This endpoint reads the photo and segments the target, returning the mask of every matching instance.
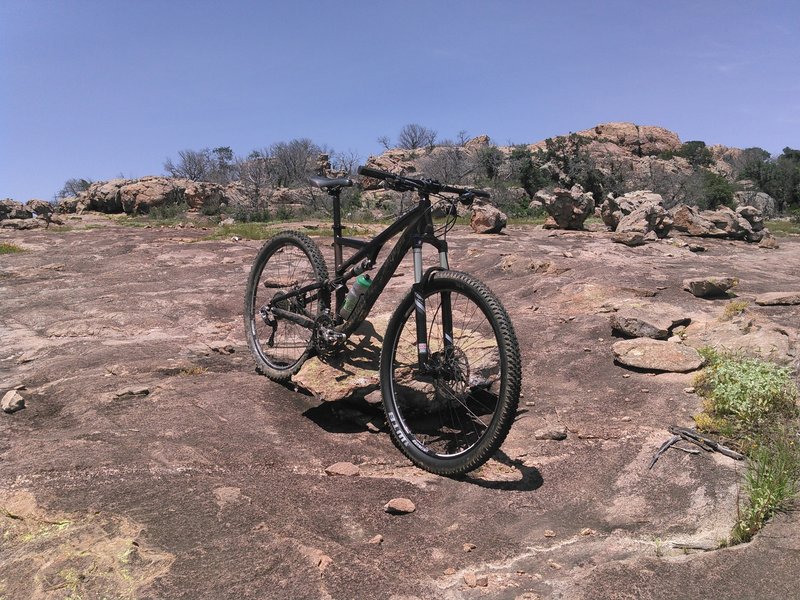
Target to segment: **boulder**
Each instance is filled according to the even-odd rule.
[[[470,221],[470,225],[474,232],[483,234],[498,233],[507,225],[507,216],[500,210],[490,203],[476,200],[472,206],[472,213]]]
[[[551,192],[542,189],[536,193],[535,198],[541,202],[545,209],[554,220],[558,228],[577,230],[583,229],[583,225],[586,219],[593,214],[595,206],[594,199],[591,193],[585,192],[581,186],[576,184],[569,190],[562,188],[556,188]]]
[[[763,225],[756,224],[762,229],[755,229],[744,215],[748,215],[754,222],[758,221],[757,214],[749,210],[745,210],[740,214],[727,207],[721,207],[716,210],[702,211],[687,205],[679,205],[670,212],[673,222],[673,228],[687,235],[692,236],[726,238],[751,242],[758,242],[765,236]]]
[[[775,217],[778,213],[777,201],[769,195],[765,193],[752,190],[739,191],[734,193],[734,202],[737,208],[745,206],[753,207],[759,210],[764,217],[768,219]]]
[[[761,232],[764,228],[764,219],[762,211],[755,207],[746,205],[737,207],[735,212],[749,223],[753,232]]]
[[[28,219],[32,217],[31,211],[25,208],[21,203],[8,198],[0,200],[0,220],[15,219]]]
[[[627,232],[613,232],[611,235],[612,242],[620,243],[632,247],[644,245],[646,241],[645,239],[645,235],[637,231],[629,231]]]
[[[25,408],[25,401],[23,396],[16,390],[10,390],[5,394],[0,402],[0,406],[5,413],[13,413]]]
[[[663,372],[689,372],[700,368],[703,364],[703,359],[694,348],[678,343],[655,340],[647,338],[638,338],[629,340],[623,340],[615,343],[612,348],[615,360],[623,365],[648,371]]]
[[[738,279],[731,277],[724,277],[708,276],[710,277],[685,279],[683,282],[683,288],[697,297],[706,298],[723,297],[733,287],[738,284]]]
[[[778,249],[780,246],[776,238],[765,228],[763,231],[763,236],[758,245],[760,248],[769,249]]]
[[[662,303],[652,303],[644,305],[624,308],[610,316],[610,320],[613,333],[627,337],[636,338],[645,337],[654,339],[665,340],[669,338],[674,327],[689,323],[691,319],[687,317],[679,310],[671,305]]]
[[[661,195],[644,190],[628,193],[618,198],[608,197],[601,207],[601,217],[606,225],[617,232],[640,232],[644,235],[654,232],[660,239],[668,234],[672,224],[672,219],[664,207]]]

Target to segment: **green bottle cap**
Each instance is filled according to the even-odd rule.
[[[357,277],[357,281],[360,285],[364,287],[368,287],[371,285],[372,281],[369,275],[367,274],[362,274]]]

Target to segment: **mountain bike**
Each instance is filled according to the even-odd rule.
[[[262,246],[250,271],[244,305],[244,319],[248,345],[262,374],[276,381],[288,381],[312,354],[325,358],[344,349],[345,340],[365,319],[408,251],[412,252],[414,283],[392,314],[384,336],[380,362],[380,388],[389,429],[395,445],[417,466],[437,474],[450,476],[464,474],[482,465],[499,449],[515,419],[521,384],[521,360],[515,332],[506,310],[486,285],[467,273],[449,270],[447,233],[455,223],[458,202],[469,206],[476,197],[490,197],[483,191],[446,185],[430,179],[413,179],[362,166],[357,171],[363,177],[381,181],[384,187],[402,192],[417,192],[417,202],[374,238],[366,240],[343,236],[340,193],[354,182],[348,178],[310,177],[309,182],[332,196],[334,267],[332,276],[316,243],[305,234],[295,231],[279,232]],[[422,246],[431,245],[438,253],[438,265],[423,270]],[[366,272],[376,268],[379,254],[388,241],[399,234],[398,239],[371,280]]]

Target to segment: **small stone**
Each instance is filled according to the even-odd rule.
[[[463,550],[466,552],[470,552],[475,549],[476,549],[477,545],[470,543],[464,543],[463,546]]]
[[[385,512],[390,514],[399,515],[413,513],[416,508],[413,502],[409,499],[400,497],[401,498],[395,498],[389,501],[384,507]]]
[[[625,416],[620,419],[623,422],[631,422],[632,420],[633,419],[629,416]]]
[[[562,565],[556,562],[549,558],[548,562],[548,566],[553,569],[558,570],[563,569]]]
[[[686,393],[689,394],[695,393],[695,388],[693,387],[687,387],[682,390]]]
[[[340,476],[351,477],[360,475],[360,468],[355,464],[348,462],[338,462],[326,468],[325,473],[330,476]]]
[[[549,529],[544,531],[544,537],[551,538],[556,536],[555,532],[553,530],[549,530]]]
[[[545,428],[535,431],[534,438],[538,440],[551,440],[560,441],[567,438],[567,431],[565,427],[560,427],[556,428]]]
[[[527,406],[535,406],[535,402],[533,401],[526,401],[525,404]]]
[[[588,528],[583,528],[579,533],[583,536],[590,536],[595,534],[596,533],[593,529],[586,527]]]
[[[138,396],[145,396],[149,395],[150,391],[149,387],[143,386],[130,386],[117,391],[114,393],[114,397],[118,399],[129,397]]]
[[[627,378],[626,379],[631,377],[631,375],[626,373],[622,375],[623,378]]]
[[[25,408],[25,399],[15,390],[10,390],[5,394],[0,402],[3,411],[10,414],[16,412]]]
[[[464,582],[468,587],[472,588],[476,587],[477,583],[477,578],[474,572],[466,572],[463,577]]]
[[[444,575],[453,575],[456,573],[456,569],[453,568],[453,567],[449,567],[443,571]]]
[[[329,556],[324,554],[320,554],[319,559],[317,565],[320,571],[323,571],[329,566],[333,563],[333,559]]]
[[[479,587],[488,587],[488,576],[486,575],[481,575],[476,577],[476,586]]]
[[[378,534],[368,540],[368,543],[371,544],[378,545],[382,544],[382,543],[384,539],[382,535]]]
[[[573,258],[574,256],[571,252],[567,251],[565,251],[564,250],[563,255],[565,258]]]

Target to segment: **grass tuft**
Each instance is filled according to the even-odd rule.
[[[25,250],[19,246],[15,244],[7,242],[2,242],[0,245],[0,254],[10,254],[24,252]]]
[[[745,300],[733,300],[726,305],[721,319],[724,321],[730,320],[743,313],[749,305],[749,302]]]

